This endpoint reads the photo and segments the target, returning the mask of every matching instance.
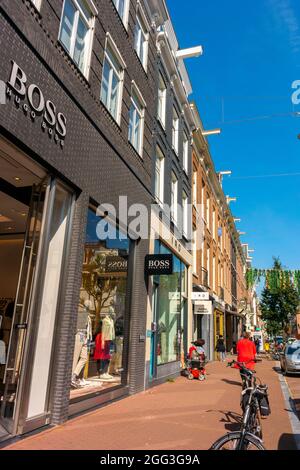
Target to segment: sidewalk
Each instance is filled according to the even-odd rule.
[[[239,428],[236,421],[240,416],[240,409],[239,405],[241,389],[238,370],[226,368],[224,363],[212,363],[207,365],[208,375],[206,382],[192,381],[180,377],[174,382],[168,382],[145,392],[128,398],[71,420],[63,425],[24,439],[5,448],[6,449],[65,449],[126,450],[137,449],[170,450],[174,449],[185,450],[207,450],[213,441],[225,433]],[[263,423],[264,441],[267,449],[296,449],[280,386],[278,375],[273,369],[275,362],[265,360],[257,365],[257,374],[269,387],[272,413]]]

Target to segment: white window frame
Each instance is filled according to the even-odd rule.
[[[171,175],[171,219],[176,226],[178,222],[178,179],[175,173],[172,170]]]
[[[179,122],[180,122],[179,118],[179,114],[174,106],[173,105],[172,124],[172,146],[176,154],[177,155],[178,155],[179,147]]]
[[[193,274],[197,274],[197,230],[193,230]]]
[[[139,50],[137,50],[135,42],[135,31],[136,29],[134,29],[134,48],[142,64],[145,71],[147,72],[148,60],[149,37],[150,26],[143,10],[139,1],[138,0],[137,7],[135,28],[138,23],[141,32],[140,37],[140,41],[143,36],[144,40],[142,44],[139,46],[143,48],[143,58],[140,57]]]
[[[119,15],[126,29],[128,29],[129,8],[130,2],[129,0],[124,0],[124,8],[123,17],[120,13],[118,8],[119,2],[121,0],[112,0],[113,3],[115,8]]]
[[[98,11],[95,6],[92,0],[82,0],[90,11],[91,13],[91,18],[89,19],[86,18],[85,14],[77,0],[64,0],[61,14],[59,31],[58,38],[59,42],[81,72],[87,79],[89,78],[91,58],[93,39],[94,32],[95,26],[95,21]],[[74,60],[74,54],[76,42],[76,36],[78,27],[79,17],[80,17],[88,28],[88,43],[85,58],[85,63],[82,71],[77,63]],[[65,5],[67,1],[72,3],[76,10],[74,21],[74,23],[72,26],[72,33],[70,41],[70,51],[67,50],[64,44],[61,39],[61,35],[63,23],[63,14],[65,10]],[[40,3],[42,0],[36,0]]]
[[[182,194],[182,204],[183,230],[183,234],[186,238],[188,236],[188,232],[189,232],[188,228],[189,223],[188,216],[188,196],[187,194],[183,189]]]
[[[193,205],[196,206],[197,204],[197,178],[198,174],[197,170],[193,169]]]
[[[184,132],[183,135],[183,168],[186,174],[188,174],[189,168],[188,169],[189,153],[189,141],[186,132]]]
[[[40,9],[42,0],[31,0],[32,3],[39,12]]]
[[[161,73],[159,73],[158,97],[158,106],[157,115],[158,119],[161,123],[162,126],[165,130],[166,122],[166,99],[167,87],[164,79]],[[161,102],[162,103],[161,110],[161,115],[160,112],[160,108],[159,103]],[[160,87],[160,85],[163,85],[163,88]],[[160,90],[164,89],[163,90],[163,91]]]
[[[210,230],[210,197],[208,193],[206,195],[206,220],[207,226]]]
[[[131,89],[131,103],[130,108],[134,105],[135,111],[139,116],[140,118],[139,137],[139,145],[137,148],[134,142],[130,138],[129,128],[128,130],[128,139],[139,154],[142,158],[143,150],[144,130],[144,126],[145,112],[146,104],[139,89],[133,79]],[[130,117],[129,118],[129,127],[130,125]],[[129,117],[130,115],[130,110],[129,111]]]
[[[213,292],[216,292],[216,257],[217,256],[213,255],[213,259],[212,262],[213,260],[212,273],[212,288]]]
[[[155,196],[157,201],[161,206],[164,202],[164,181],[165,161],[165,157],[159,146],[156,146],[156,152],[155,173]],[[157,194],[157,173],[159,173],[159,179],[158,190],[159,194]],[[157,172],[157,169],[159,169],[159,172]]]
[[[121,114],[123,94],[124,75],[124,71],[126,68],[126,64],[123,59],[117,47],[110,34],[111,33],[106,33],[106,40],[104,56],[102,72],[102,76],[100,90],[100,100],[106,108],[116,122],[120,125],[121,121]],[[112,70],[118,75],[119,81],[119,88],[117,108],[117,115],[115,116],[111,113],[109,107],[101,100],[104,65],[106,60],[107,60]],[[112,55],[117,62],[120,67],[119,71],[115,66],[114,62],[110,56]],[[110,90],[112,79],[112,74],[110,74],[109,82],[109,88]]]

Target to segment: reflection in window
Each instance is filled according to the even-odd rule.
[[[99,217],[90,208],[88,218],[82,275],[82,283],[80,291],[80,296],[73,363],[71,398],[76,398],[115,386],[120,385],[126,374],[122,375],[123,367],[124,332],[129,247],[129,241],[124,236],[122,240],[119,231]],[[99,240],[96,233],[98,223],[106,224],[106,231],[114,235],[105,240]]]
[[[59,38],[64,47],[81,71],[85,75],[87,71],[89,50],[91,42],[93,16],[86,3],[84,0],[65,0],[61,21],[60,34]]]
[[[187,272],[184,264],[173,254],[173,275],[166,275],[156,276],[154,281],[158,287],[157,311],[156,315],[158,328],[157,335],[157,364],[160,365],[179,360],[183,350],[183,342],[182,344],[184,330],[185,304],[185,300],[183,296],[185,292],[187,280]],[[158,254],[167,254],[171,253],[165,246],[157,242],[155,252]]]

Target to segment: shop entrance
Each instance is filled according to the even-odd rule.
[[[47,180],[46,173],[25,160],[25,157],[16,150],[8,153],[10,146],[0,139],[0,165],[1,169],[0,184],[0,441],[7,433],[15,434],[18,420],[20,403],[20,386],[24,347],[26,342],[27,328],[30,310],[34,276],[37,260],[37,255],[40,238]]]

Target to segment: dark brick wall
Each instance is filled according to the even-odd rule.
[[[136,0],[131,0],[128,30],[124,28],[111,0],[94,0],[99,12],[96,22],[90,75],[88,82],[73,63],[57,41],[62,0],[42,0],[40,13],[35,9],[29,0],[0,0],[0,47],[1,51],[0,80],[8,81],[10,75],[12,59],[27,73],[28,83],[34,83],[40,87],[46,99],[50,99],[67,118],[67,134],[63,150],[41,128],[42,117],[37,117],[34,122],[14,102],[13,98],[0,108],[0,132],[20,145],[34,159],[75,188],[77,196],[73,221],[70,253],[66,263],[64,284],[65,288],[58,313],[56,360],[52,386],[53,422],[58,424],[67,418],[69,391],[74,343],[74,329],[76,325],[87,209],[90,198],[97,203],[107,202],[117,205],[119,195],[128,195],[128,204],[141,203],[149,206],[152,199],[152,127],[157,105],[153,98],[156,94],[155,65],[156,56],[154,32],[150,31],[148,70],[146,74],[133,48],[133,31],[135,19]],[[145,343],[139,341],[139,336],[145,334],[146,322],[147,288],[144,279],[144,257],[148,250],[148,241],[141,241],[137,246],[136,250],[131,299],[131,313],[129,359],[129,385],[131,393],[143,390],[144,383]],[[110,32],[128,66],[125,71],[121,126],[115,122],[99,100],[106,30]],[[128,142],[128,116],[131,80],[135,80],[146,102],[143,159],[139,156]]]

